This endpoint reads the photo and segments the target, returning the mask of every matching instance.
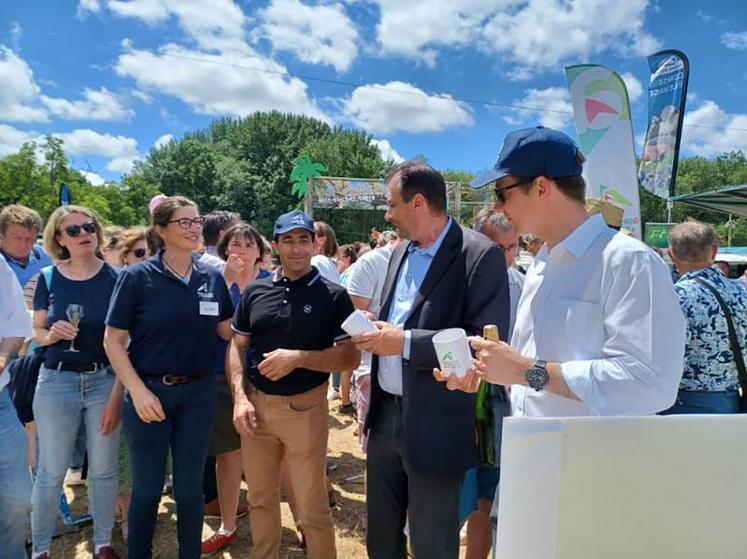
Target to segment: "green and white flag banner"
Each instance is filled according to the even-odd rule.
[[[576,65],[565,67],[580,148],[586,158],[583,174],[587,184],[587,196],[604,199],[624,209],[623,227],[631,232],[638,240],[642,237],[637,173],[628,93],[623,80],[617,73],[601,65]]]

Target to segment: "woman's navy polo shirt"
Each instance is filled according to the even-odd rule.
[[[103,347],[103,339],[108,306],[120,271],[105,262],[99,271],[92,277],[86,280],[72,280],[60,273],[56,266],[52,267],[51,290],[48,290],[44,276],[40,273],[37,282],[33,306],[34,310],[47,310],[47,328],[59,320],[68,321],[67,308],[70,304],[83,304],[84,315],[79,325],[79,332],[74,341],[75,352],[68,351],[71,341],[62,340],[45,347],[45,362],[51,365],[60,361],[70,363],[109,363]]]
[[[217,344],[216,332],[218,324],[232,316],[234,308],[228,289],[221,274],[193,257],[193,269],[187,285],[164,267],[162,260],[162,250],[154,257],[123,270],[115,287],[106,321],[107,325],[128,331],[130,336],[129,358],[140,376],[161,376],[167,374],[205,375],[211,373]]]
[[[315,267],[311,272],[297,281],[275,275],[254,281],[243,293],[231,326],[236,332],[250,336],[250,355],[247,360],[247,375],[250,382],[263,393],[286,396],[303,393],[327,382],[329,374],[300,368],[276,381],[270,380],[260,374],[256,366],[264,359],[263,355],[276,349],[324,350],[333,346],[335,338],[343,333],[340,325],[354,310],[351,299],[344,288],[323,278]]]

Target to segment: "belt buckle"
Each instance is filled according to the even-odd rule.
[[[177,380],[176,375],[167,374],[162,377],[162,382],[164,385],[171,386],[177,384]]]

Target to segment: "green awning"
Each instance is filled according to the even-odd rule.
[[[714,210],[736,215],[741,216],[747,216],[747,184],[732,186],[712,191],[699,192],[671,197],[671,201],[680,202],[708,210]]]

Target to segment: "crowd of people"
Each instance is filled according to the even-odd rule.
[[[280,215],[267,238],[230,210],[201,215],[195,202],[180,196],[158,196],[150,202],[151,227],[106,228],[89,208],[72,205],[58,207],[45,221],[32,209],[16,205],[0,210],[0,483],[0,551],[10,559],[25,558],[29,540],[32,559],[49,559],[63,483],[86,463],[95,559],[117,558],[111,537],[118,517],[131,559],[151,558],[158,510],[165,484],[171,481],[176,504],[178,557],[191,559],[219,552],[237,540],[237,519],[249,514],[253,559],[277,559],[281,540],[280,492],[285,492],[307,555],[312,559],[336,558],[332,489],[326,474],[329,402],[339,398],[339,412],[356,417],[360,448],[366,455],[367,552],[373,559],[458,558],[461,537],[468,559],[484,559],[501,544],[495,541],[500,460],[481,464],[476,447],[475,395],[480,382],[488,383],[496,450],[500,454],[502,418],[740,412],[739,389],[745,377],[742,355],[747,337],[747,287],[713,266],[719,240],[711,225],[690,220],[672,228],[668,253],[678,279],[661,256],[620,230],[622,210],[605,202],[588,204],[582,175],[583,157],[573,141],[561,132],[539,127],[509,133],[493,169],[473,180],[473,188],[493,187],[497,203],[478,212],[471,227],[460,226],[447,212],[444,177],[420,160],[397,165],[386,179],[388,231],[373,231],[369,241],[338,246],[334,229],[298,210]],[[464,378],[440,371],[432,341],[434,333],[455,326],[469,334],[475,361]],[[342,324],[357,309],[373,320],[374,330],[350,337]],[[202,542],[203,517],[220,516],[220,529]],[[485,325],[496,325],[501,342],[481,338]],[[248,507],[239,503],[242,478],[247,483]]]

